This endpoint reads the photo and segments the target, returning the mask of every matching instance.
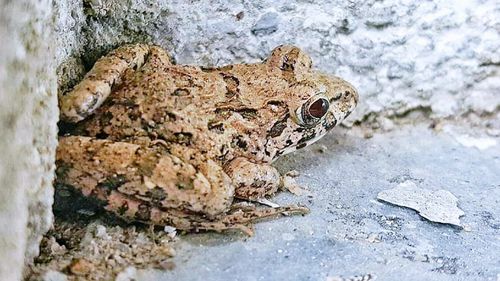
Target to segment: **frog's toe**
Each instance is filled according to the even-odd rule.
[[[242,206],[234,204],[228,214],[225,214],[219,221],[206,226],[212,226],[218,228],[206,228],[204,229],[220,231],[231,229],[237,229],[250,236],[253,234],[252,227],[253,229],[253,223],[266,219],[275,218],[280,216],[301,215],[309,213],[309,209],[306,207],[296,205],[292,205],[273,208],[269,207],[256,207],[251,204],[249,204]]]
[[[240,231],[250,236],[253,235],[253,223],[268,218],[274,218],[279,216],[300,215],[306,214],[310,211],[307,207],[292,205],[274,208],[266,207],[257,207],[252,204],[239,205],[235,203],[228,212],[213,218],[209,218],[202,214],[192,213],[176,209],[162,209],[152,206],[148,203],[134,198],[128,197],[120,193],[114,192],[107,198],[108,204],[106,209],[113,212],[119,216],[132,221],[140,221],[149,224],[159,225],[163,226],[167,225],[172,226],[180,230],[191,231],[213,231],[220,232],[230,230],[235,230]]]

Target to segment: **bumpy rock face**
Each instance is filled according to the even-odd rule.
[[[38,254],[38,248],[41,237],[50,227],[52,223],[51,207],[53,199],[52,181],[54,172],[54,157],[56,144],[58,111],[57,107],[55,75],[52,51],[49,46],[53,41],[51,29],[52,18],[50,1],[25,1],[0,1],[0,37],[7,38],[0,46],[0,131],[2,135],[0,140],[0,201],[0,275],[2,280],[20,280],[24,261],[30,262],[32,258]]]
[[[265,57],[271,49],[280,44],[295,44],[311,55],[316,67],[323,71],[343,77],[359,89],[363,102],[354,114],[353,121],[373,112],[388,114],[402,114],[414,108],[426,108],[438,115],[455,115],[470,110],[482,112],[495,110],[500,103],[500,95],[494,95],[500,84],[500,78],[494,74],[498,72],[500,37],[496,29],[500,21],[492,12],[500,8],[498,1],[470,1],[466,4],[393,0],[389,1],[368,1],[352,3],[347,1],[315,1],[311,3],[292,3],[288,1],[253,1],[242,4],[228,4],[224,1],[202,1],[191,3],[159,1],[132,1],[126,5],[117,0],[83,1],[74,0],[56,4],[60,69],[59,73],[63,87],[74,85],[85,73],[84,67],[89,68],[96,59],[113,48],[126,42],[152,41],[168,49],[179,63],[213,66],[231,63],[257,61]]]

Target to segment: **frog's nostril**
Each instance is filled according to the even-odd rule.
[[[327,100],[323,98],[320,98],[310,105],[308,109],[310,115],[316,118],[320,118],[324,116],[327,112],[329,107],[329,104]]]

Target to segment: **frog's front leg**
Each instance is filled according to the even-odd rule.
[[[61,112],[61,119],[66,122],[75,123],[84,119],[91,114],[104,102],[111,92],[113,87],[120,83],[123,75],[129,70],[136,70],[142,67],[146,63],[157,66],[170,64],[170,58],[166,52],[159,47],[145,44],[138,44],[134,45],[127,45],[116,49],[98,60],[80,83],[75,86],[73,90],[59,97],[59,105]]]
[[[232,161],[225,165],[224,169],[231,179],[236,189],[235,192],[235,196],[242,199],[255,200],[264,197],[264,196],[274,194],[278,189],[281,183],[281,178],[279,173],[273,166],[266,164],[257,164],[249,161],[245,158],[241,158],[232,159]]]

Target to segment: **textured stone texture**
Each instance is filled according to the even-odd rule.
[[[495,0],[447,1],[443,0],[429,1],[394,0],[382,1],[284,1],[246,1],[230,4],[226,1],[102,0],[57,1],[56,8],[57,19],[59,75],[63,90],[75,83],[99,56],[116,46],[127,42],[150,41],[163,46],[170,50],[179,63],[210,65],[257,61],[265,57],[274,46],[286,43],[296,44],[311,54],[317,67],[324,71],[337,74],[354,83],[359,89],[362,101],[352,120],[358,120],[371,113],[382,113],[386,115],[402,115],[414,109],[419,109],[436,116],[455,115],[471,111],[482,113],[496,111],[500,104],[500,16],[500,2]]]
[[[53,193],[52,185],[57,129],[56,125],[58,113],[56,94],[56,78],[53,64],[52,37],[52,26],[51,1],[26,1],[0,1],[0,38],[3,38],[0,47],[0,147],[1,154],[0,161],[0,280],[20,280],[24,261],[29,262],[38,252],[38,246],[41,235],[47,231],[53,221],[51,209]]]

